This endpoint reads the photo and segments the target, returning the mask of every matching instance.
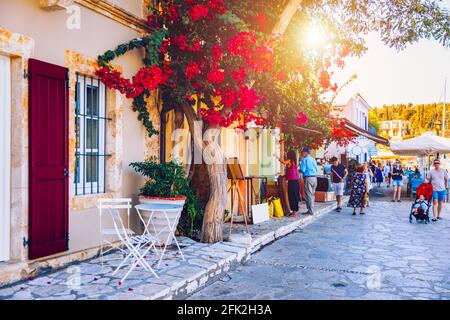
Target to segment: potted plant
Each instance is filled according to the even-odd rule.
[[[156,203],[181,205],[184,206],[183,213],[187,217],[182,217],[183,222],[181,227],[177,228],[185,235],[192,236],[195,230],[194,224],[198,224],[196,214],[201,212],[195,195],[189,185],[189,181],[184,168],[181,164],[173,161],[165,163],[159,163],[155,157],[142,162],[136,162],[129,164],[136,172],[146,178],[144,186],[140,189],[139,200],[140,203]],[[159,233],[160,229],[167,226],[164,215],[155,214],[153,222],[156,229],[156,233]],[[180,215],[173,213],[168,215],[170,221],[178,226]],[[165,243],[168,236],[168,232],[162,232],[158,237],[161,243]],[[148,219],[148,216],[143,211],[144,219]]]

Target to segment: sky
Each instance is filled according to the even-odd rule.
[[[366,36],[367,51],[361,58],[350,58],[346,60],[346,65],[343,70],[336,70],[332,80],[338,83],[345,83],[353,74],[357,74],[357,79],[343,89],[335,101],[339,104],[345,104],[355,93],[360,93],[367,102],[373,107],[380,107],[386,104],[411,103],[415,104],[426,103],[431,103],[443,101],[444,80],[447,75],[447,101],[450,105],[450,48],[445,48],[435,40],[421,40],[401,51],[389,47],[383,44],[378,34],[372,33]],[[450,10],[450,0],[445,0],[442,5]]]

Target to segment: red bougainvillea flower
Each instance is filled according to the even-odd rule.
[[[276,79],[280,81],[285,81],[287,78],[286,73],[281,71],[282,72],[280,72],[275,76],[275,80]]]
[[[259,98],[257,95],[256,91],[253,89],[251,89],[246,86],[242,86],[240,89],[239,95],[240,101],[240,106],[243,110],[250,111],[254,109],[258,103],[259,102]]]
[[[302,125],[306,124],[308,120],[308,116],[304,113],[303,112],[299,112],[296,120],[296,125]]]
[[[217,83],[222,83],[224,80],[224,71],[219,69],[218,68],[215,64],[209,73],[208,72],[207,79],[210,83],[219,84]]]
[[[272,66],[273,60],[273,53],[270,47],[266,45],[258,46],[254,49],[250,47],[247,51],[243,56],[244,60],[247,62],[248,67],[258,72],[266,72],[270,70]]]
[[[268,25],[267,17],[263,14],[259,14],[255,15],[253,19],[254,19],[260,30],[266,30],[266,29]]]
[[[231,74],[232,78],[238,81],[240,86],[242,84],[246,77],[246,71],[244,67],[242,65],[239,69],[239,71],[234,71],[236,70],[231,71]]]
[[[188,49],[188,50],[192,52],[196,52],[200,51],[200,42],[199,40],[195,40],[192,44]]]
[[[221,104],[226,108],[230,108],[234,106],[237,102],[238,100],[238,96],[237,91],[231,88],[226,88],[221,94]]]
[[[350,54],[351,50],[350,46],[348,45],[344,45],[344,46],[340,53],[340,57],[343,58],[347,57]]]
[[[141,92],[144,89],[153,90],[157,88],[161,84],[167,81],[167,79],[163,73],[162,69],[158,66],[154,65],[148,68],[144,68],[140,69],[133,79],[133,84],[139,88]]]
[[[205,18],[208,16],[208,12],[209,12],[208,8],[203,5],[199,4],[192,6],[189,11],[189,14],[192,20],[195,22],[203,18]]]
[[[226,7],[223,3],[223,0],[208,0],[207,3],[207,7],[213,11],[218,14],[225,14],[227,10],[226,11]]]
[[[174,21],[178,20],[180,17],[178,10],[173,3],[171,4],[170,5],[168,11],[168,16],[169,20],[173,22]]]
[[[228,51],[231,55],[240,55],[245,54],[250,46],[255,44],[256,42],[256,36],[251,32],[239,32],[229,40]]]
[[[330,76],[328,72],[326,71],[322,71],[319,77],[319,82],[321,87],[326,90],[327,89],[330,87]]]
[[[218,45],[214,45],[211,49],[212,58],[215,62],[216,61],[222,58],[223,52],[222,47]]]
[[[185,74],[188,79],[192,79],[196,77],[199,73],[199,68],[198,64],[194,62],[190,62],[187,66],[185,72]]]
[[[338,86],[336,82],[331,88],[331,89],[333,92],[337,92]]]
[[[183,35],[179,35],[179,36],[173,39],[173,44],[177,45],[180,49],[184,51],[188,49],[188,43],[187,45],[188,37],[189,36]]]

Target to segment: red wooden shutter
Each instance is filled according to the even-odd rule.
[[[67,78],[68,69],[36,60],[30,58],[29,63],[29,156],[30,160],[29,167],[30,172],[29,233],[29,258],[34,259],[50,255],[68,250],[68,100]]]

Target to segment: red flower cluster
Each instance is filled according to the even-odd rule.
[[[185,74],[188,79],[192,79],[196,77],[199,73],[199,68],[198,64],[194,62],[190,62],[187,66],[185,72]]]
[[[249,68],[259,72],[266,72],[271,69],[273,60],[273,53],[270,47],[267,45],[258,46],[256,43],[256,36],[251,32],[240,32],[230,39],[228,46],[228,51],[231,55],[240,56],[244,59]]]
[[[223,127],[228,127],[234,122],[238,120],[242,123],[237,127],[246,130],[247,124],[252,121],[256,124],[260,126],[264,125],[266,122],[265,118],[252,114],[258,104],[262,99],[257,94],[255,90],[247,87],[248,86],[241,86],[238,92],[232,88],[228,88],[224,90],[216,90],[216,94],[221,97],[220,104],[225,109],[202,109],[201,112],[202,117],[209,125],[219,125]]]
[[[308,119],[308,117],[305,113],[301,112],[299,112],[295,123],[299,126],[299,125],[303,125],[307,123]]]
[[[212,58],[215,62],[216,61],[222,58],[223,52],[222,47],[218,45],[214,45],[211,49]]]
[[[106,66],[97,70],[96,74],[107,87],[113,89],[117,90],[126,95],[127,98],[134,98],[141,94],[145,90],[153,90],[162,84],[167,84],[169,78],[172,73],[172,69],[166,68],[162,69],[158,66],[154,65],[147,68],[140,69],[137,74],[133,77],[133,81],[122,77],[121,73],[113,69],[109,66]]]
[[[228,88],[222,91],[221,94],[221,99],[220,104],[221,104],[226,108],[232,108],[238,101],[238,94],[235,90],[231,88]]]
[[[222,83],[224,80],[224,70],[222,70],[218,69],[217,65],[214,64],[207,76],[207,80],[211,83],[215,84]]]
[[[336,142],[338,146],[345,146],[352,142],[356,139],[356,134],[352,131],[345,128],[345,120],[332,118],[331,140]]]
[[[137,74],[133,78],[133,83],[136,88],[141,92],[145,89],[151,90],[155,90],[160,84],[166,84],[171,71],[173,70],[167,69],[165,74],[162,69],[158,66],[154,65],[148,68],[143,68],[139,70]]]
[[[321,87],[325,90],[329,88],[330,88],[330,76],[328,72],[326,71],[322,71],[319,77],[319,82]]]
[[[189,14],[192,20],[195,22],[203,18],[205,18],[207,17],[209,12],[208,8],[200,4],[199,4],[192,6],[189,11]]]
[[[213,11],[218,14],[225,14],[227,11],[226,7],[223,2],[223,0],[208,0],[207,3],[207,7],[211,9]]]
[[[266,30],[267,26],[268,28],[268,24],[267,17],[263,14],[258,14],[253,17],[253,18],[255,21],[260,30]]]
[[[177,37],[174,38],[172,42],[173,44],[178,46],[182,51],[187,51],[196,52],[200,51],[200,42],[198,39],[193,41],[191,45],[188,44],[189,39],[187,35],[182,34]]]
[[[254,46],[256,43],[256,36],[251,32],[240,32],[230,39],[228,47],[228,52],[232,55],[246,55],[247,51],[247,50],[250,46]]]
[[[127,98],[133,98],[139,95],[140,93],[133,85],[129,79],[123,78],[119,71],[115,70],[108,66],[98,69],[95,73],[108,88],[117,90],[123,94],[126,94]]]
[[[239,71],[231,71],[231,75],[233,79],[237,80],[239,85],[241,85],[245,79],[246,77],[246,71],[244,67],[242,65],[239,69]]]
[[[173,22],[179,19],[180,17],[178,10],[173,3],[171,3],[168,10],[168,17],[169,21]]]

